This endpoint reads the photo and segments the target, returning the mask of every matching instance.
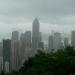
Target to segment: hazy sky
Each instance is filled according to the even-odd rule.
[[[11,35],[11,31],[16,30],[22,31],[22,32],[27,30],[31,30],[32,23],[35,17],[36,17],[40,20],[41,26],[41,31],[46,32],[50,32],[51,30],[68,32],[75,29],[75,0],[0,0],[0,39],[7,37],[9,37]]]

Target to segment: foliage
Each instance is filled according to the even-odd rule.
[[[37,54],[33,57],[30,58],[26,61],[25,62],[23,66],[23,68],[22,66],[18,72],[16,72],[16,74],[9,73],[11,74],[9,75],[75,75],[75,52],[74,48],[69,46],[69,47],[63,49],[65,50],[57,50],[59,51],[52,53],[54,52],[49,53],[45,53],[39,50]]]

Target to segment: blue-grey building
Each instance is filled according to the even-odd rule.
[[[7,72],[9,72],[11,68],[9,67],[11,67],[10,58],[11,53],[10,55],[11,51],[11,40],[7,39],[5,40],[3,40],[3,70]]]

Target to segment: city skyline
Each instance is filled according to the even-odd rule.
[[[37,73],[38,74],[48,74],[48,71],[50,75],[51,74],[55,75],[55,74],[59,75],[62,74],[62,75],[66,74],[68,75],[68,73],[67,71],[71,72],[75,73],[75,72],[69,69],[70,68],[74,68],[75,66],[74,62],[75,55],[74,57],[75,51],[75,0],[0,0],[0,74],[4,75],[9,74],[7,75],[14,74],[19,74],[19,75],[24,73],[26,75],[32,74],[32,75]],[[50,69],[51,71],[48,70]],[[68,63],[69,61],[69,65]],[[51,69],[52,67],[52,71]]]
[[[55,52],[59,50],[63,50],[65,47],[69,46],[73,46],[75,49],[75,38],[74,40],[75,36],[75,30],[71,32],[70,38],[67,36],[68,37],[64,36],[66,37],[61,36],[64,34],[60,32],[55,31],[57,32],[52,31],[49,35],[50,36],[46,36],[45,34],[44,38],[45,36],[48,37],[46,43],[44,39],[43,41],[43,36],[41,31],[40,33],[40,23],[38,19],[36,17],[33,21],[32,26],[32,31],[29,30],[20,34],[19,31],[12,31],[11,37],[9,41],[9,37],[7,40],[7,38],[2,40],[2,43],[0,45],[0,52],[2,52],[2,54],[0,56],[4,59],[2,60],[1,58],[1,63],[0,63],[1,65],[3,61],[3,70],[5,70],[7,72],[14,70],[18,70],[23,64],[26,60],[28,60],[29,57],[33,57],[37,52],[38,50],[42,50],[43,52],[47,52],[47,53],[51,52]],[[1,68],[2,70],[2,65]]]
[[[63,33],[64,36],[67,36],[70,37],[71,36],[71,31],[75,30],[74,26],[63,26],[61,25],[60,27],[59,25],[54,25],[54,26],[48,24],[40,23],[40,30],[43,34],[46,34],[46,35],[52,34],[52,32],[60,32],[60,33]],[[26,31],[32,31],[32,21],[31,24],[29,24],[29,27],[27,25],[22,25],[22,27],[17,26],[17,27],[13,27],[11,28],[9,27],[9,29],[7,29],[7,31],[2,31],[0,35],[0,43],[3,39],[5,39],[5,38],[11,38],[11,34],[13,31],[18,31],[20,34],[26,32]],[[47,25],[44,28],[43,25]],[[22,27],[24,27],[22,28]],[[67,30],[66,29],[67,29]]]

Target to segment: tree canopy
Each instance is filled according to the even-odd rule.
[[[19,69],[20,70],[14,73],[11,72],[10,75],[75,75],[75,52],[74,48],[69,46],[69,47],[62,49],[64,50],[59,50],[56,52],[46,53],[39,50],[38,50],[37,54],[33,57],[31,57],[26,61],[25,62],[23,66]]]

